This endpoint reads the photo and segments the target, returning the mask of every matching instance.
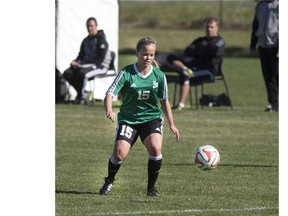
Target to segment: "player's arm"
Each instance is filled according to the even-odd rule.
[[[106,115],[106,117],[110,119],[113,123],[115,121],[116,117],[116,115],[114,111],[113,113],[112,106],[113,101],[113,97],[112,95],[108,93],[107,95],[106,93],[106,96],[104,100],[104,104]]]
[[[173,119],[172,110],[170,104],[168,100],[160,100],[160,101],[162,108],[164,114],[169,124],[169,126],[170,130],[174,133],[176,137],[176,141],[178,142],[180,138],[180,135],[178,130],[174,123]]]
[[[112,109],[113,99],[120,91],[124,84],[125,80],[123,77],[124,73],[123,69],[122,71],[120,71],[116,77],[113,82],[108,89],[104,100],[104,106],[106,114],[106,117],[110,119],[113,123],[114,122],[116,118],[116,114],[114,113]]]

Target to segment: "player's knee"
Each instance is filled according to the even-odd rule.
[[[122,161],[118,156],[112,155],[110,159],[113,164],[118,165],[119,165],[123,163],[123,159]]]
[[[159,154],[155,155],[157,156],[151,155],[149,155],[149,160],[158,161],[158,160],[162,160],[163,157],[161,153]]]
[[[124,161],[127,156],[127,153],[123,151],[119,150],[115,153],[117,154],[114,154],[114,157],[116,161],[121,162],[119,161]]]

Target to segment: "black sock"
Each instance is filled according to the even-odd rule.
[[[147,190],[149,190],[155,187],[155,184],[159,174],[161,168],[162,162],[162,158],[159,160],[155,160],[149,159],[148,164],[148,183]]]
[[[108,175],[107,179],[112,180],[110,181],[114,181],[115,177],[115,176],[117,173],[121,165],[121,163],[119,164],[114,164],[111,162],[111,158],[110,157],[108,164]]]

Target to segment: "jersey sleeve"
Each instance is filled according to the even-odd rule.
[[[124,85],[125,81],[125,79],[124,75],[125,71],[121,70],[123,71],[120,71],[114,80],[111,85],[108,89],[106,93],[106,94],[110,94],[114,97],[116,97],[121,90]]]
[[[168,100],[168,87],[166,77],[164,74],[160,82],[159,83],[158,94],[158,98],[161,100]]]

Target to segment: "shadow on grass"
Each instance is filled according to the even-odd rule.
[[[274,165],[261,165],[245,164],[220,164],[219,167],[242,167],[251,168],[249,167],[256,168],[278,168],[278,166]],[[177,164],[165,163],[165,165],[176,166],[187,166],[196,165],[193,163],[185,163]]]
[[[61,190],[56,190],[55,193],[58,194],[65,194],[80,195],[99,195],[99,192],[85,192],[85,191],[83,192],[77,191]]]
[[[227,164],[222,164],[218,166],[227,167],[245,167],[250,168],[248,167],[259,168],[257,167],[262,168],[278,168],[278,166],[274,165],[252,165],[246,164],[248,165],[243,164],[243,165]]]

